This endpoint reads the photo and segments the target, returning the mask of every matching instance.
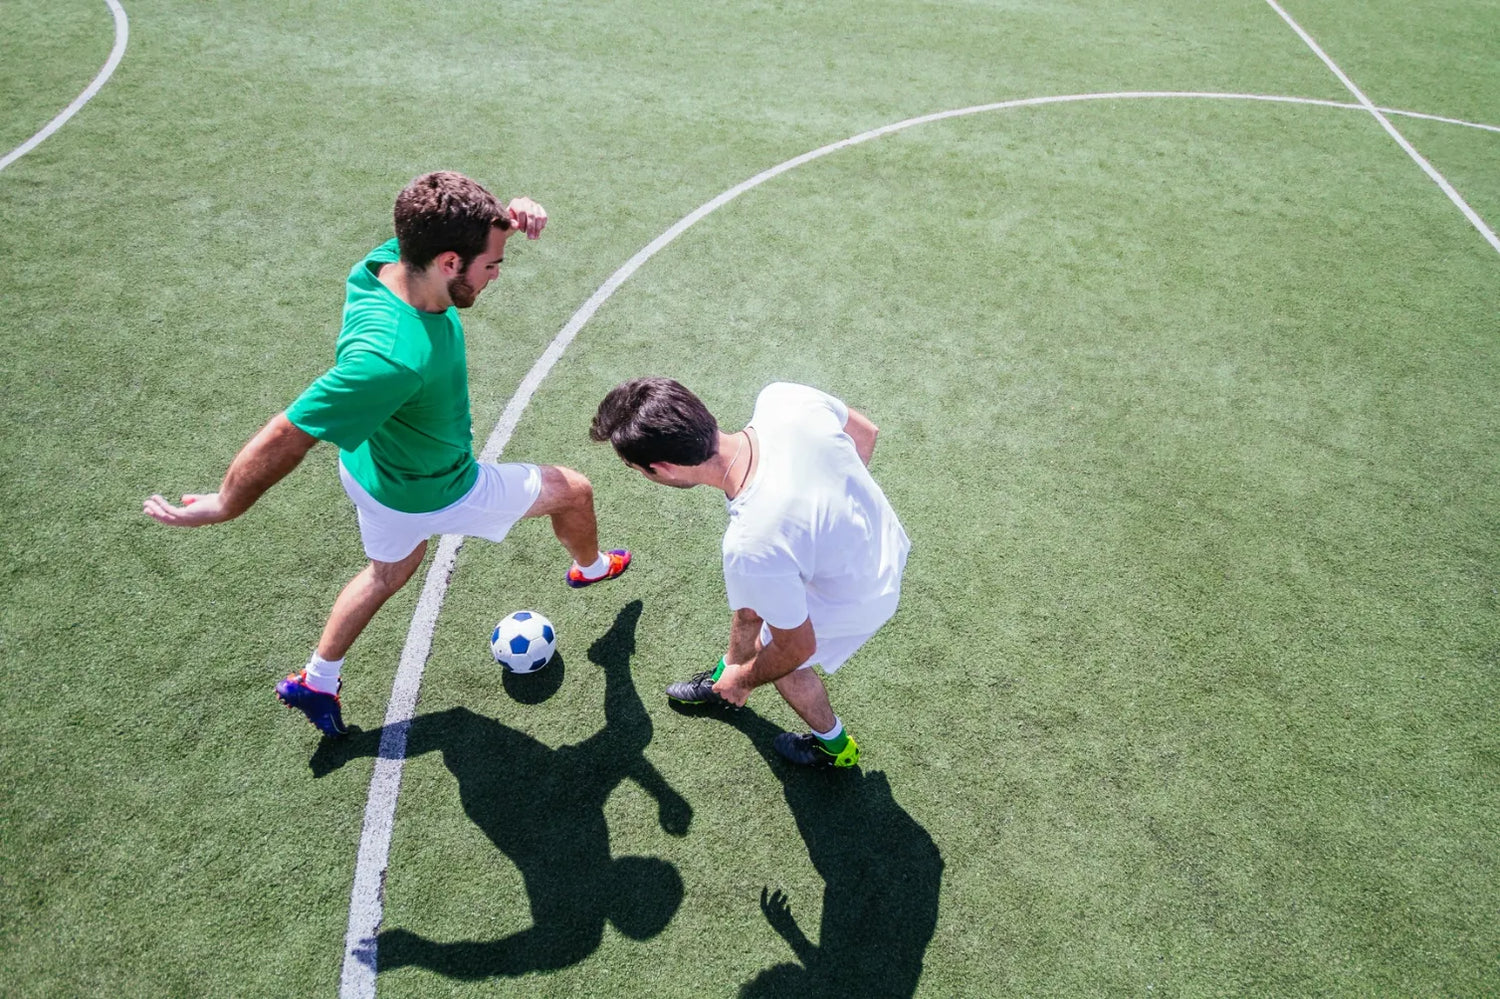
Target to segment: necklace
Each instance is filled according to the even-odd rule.
[[[727,483],[730,474],[748,445],[751,450],[751,457],[753,463],[753,439],[747,429],[740,432],[745,434],[745,443],[738,448],[734,457],[726,468],[720,488],[728,494]],[[736,493],[745,486],[743,478],[736,489]],[[748,463],[745,478],[748,478],[749,467]]]

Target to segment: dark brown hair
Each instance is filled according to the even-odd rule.
[[[473,180],[452,171],[436,171],[415,178],[397,196],[394,212],[394,224],[402,261],[415,270],[424,270],[439,254],[449,251],[457,252],[466,266],[485,249],[491,228],[508,229],[511,224],[508,212],[490,192]]]
[[[701,400],[675,380],[659,377],[633,379],[616,386],[601,402],[590,427],[590,438],[597,442],[609,441],[619,456],[634,465],[645,467],[656,462],[668,462],[679,465],[696,466],[712,458],[718,452],[718,423]]]

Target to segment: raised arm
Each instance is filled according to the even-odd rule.
[[[858,454],[865,466],[869,466],[879,431],[878,427],[865,415],[850,407],[848,411],[848,419],[843,430],[853,439]]]
[[[143,503],[143,512],[168,526],[192,527],[228,521],[245,512],[263,493],[297,466],[318,440],[291,423],[284,414],[278,414],[243,447],[231,464],[217,493],[184,495],[180,506],[172,504],[159,495],[153,495]]]

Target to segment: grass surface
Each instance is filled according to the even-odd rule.
[[[662,250],[601,308],[538,391],[505,454],[583,469],[595,483],[605,544],[633,547],[639,561],[619,583],[573,594],[545,524],[524,522],[503,545],[466,543],[437,627],[407,761],[388,871],[380,995],[1480,995],[1497,991],[1496,565],[1500,563],[1499,256],[1366,113],[1331,108],[1167,98],[1018,108],[925,125],[826,156],[743,194]],[[241,444],[329,363],[346,269],[388,233],[392,195],[419,171],[451,167],[549,207],[548,234],[510,255],[501,282],[466,316],[478,444],[547,342],[617,267],[688,212],[769,166],[868,129],[935,111],[1034,96],[1128,90],[1219,91],[1352,99],[1265,3],[773,3],[457,4],[436,21],[423,7],[130,2],[131,47],[111,83],[61,131],[0,175],[0,286],[6,289],[0,448],[0,651],[12,679],[0,723],[0,994],[42,996],[334,995],[357,844],[378,732],[417,588],[391,601],[350,656],[345,712],[364,731],[337,747],[273,704],[270,684],[304,658],[338,589],[361,565],[356,527],[324,448],[239,522],[199,533],[170,532],[138,514],[145,494],[210,489]],[[794,378],[834,391],[883,427],[873,467],[915,540],[900,614],[829,686],[866,755],[857,775],[792,774],[766,756],[770,735],[795,721],[769,693],[733,722],[672,712],[659,691],[718,657],[727,619],[716,555],[724,517],[713,495],[654,488],[585,438],[594,404],[618,380],[646,372],[678,376],[737,429],[765,381]],[[1492,2],[1287,6],[1377,104],[1495,124],[1500,13]],[[0,6],[1,153],[39,129],[93,78],[112,44],[103,3]],[[1394,119],[1493,227],[1500,218],[1496,132]],[[528,605],[558,624],[563,658],[531,680],[501,682],[484,644],[495,619]]]

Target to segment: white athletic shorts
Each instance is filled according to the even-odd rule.
[[[825,674],[832,674],[852,657],[876,632],[852,636],[817,637],[815,652],[798,669],[804,669],[817,664]],[[768,626],[763,622],[760,634],[760,641],[763,646],[771,642],[772,636]]]
[[[541,469],[533,464],[480,462],[478,479],[463,498],[439,510],[423,513],[405,513],[382,505],[354,480],[340,462],[339,470],[344,489],[356,507],[362,542],[368,558],[381,562],[398,562],[410,555],[421,543],[434,535],[457,534],[500,542],[531,507],[540,494],[542,486]]]

